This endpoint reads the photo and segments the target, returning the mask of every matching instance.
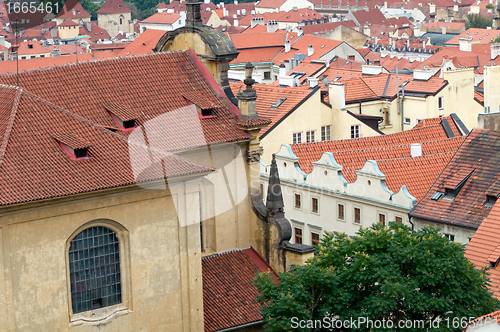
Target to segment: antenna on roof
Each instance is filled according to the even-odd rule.
[[[330,82],[328,79],[329,78],[324,78],[323,81],[322,80],[324,86],[327,87],[329,86]]]

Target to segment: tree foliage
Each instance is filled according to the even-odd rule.
[[[85,10],[92,16],[91,20],[97,20],[97,16],[96,11],[101,8],[104,3],[104,0],[100,0],[102,1],[99,3],[95,3],[90,0],[79,0],[80,3]]]
[[[493,23],[493,19],[488,19],[484,17],[479,14],[468,14],[466,20],[465,24],[465,28],[466,30],[472,28],[482,28],[484,29],[488,27],[491,27]]]
[[[492,42],[496,43],[500,43],[500,37],[498,37]]]
[[[305,264],[280,275],[280,284],[274,285],[268,273],[256,276],[255,284],[260,294],[257,301],[263,305],[261,313],[264,318],[266,331],[322,331],[318,324],[315,328],[297,326],[298,320],[324,321],[324,318],[357,322],[360,317],[374,321],[391,320],[395,327],[401,321],[424,321],[426,325],[421,328],[375,328],[366,325],[336,330],[355,331],[426,331],[430,320],[442,319],[438,327],[434,324],[432,331],[460,331],[465,321],[496,310],[500,306],[487,287],[489,281],[485,269],[477,270],[469,260],[464,257],[464,247],[443,237],[435,227],[413,232],[409,227],[391,222],[387,228],[378,224],[366,229],[361,229],[353,239],[343,234],[336,235],[327,233],[316,248],[316,256]]]

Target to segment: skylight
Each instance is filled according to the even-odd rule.
[[[279,98],[278,101],[274,102],[271,107],[272,108],[277,108],[287,99],[285,98]]]

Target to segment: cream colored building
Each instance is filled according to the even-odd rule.
[[[122,0],[106,0],[101,8],[97,12],[97,20],[98,26],[106,30],[110,36],[110,37],[114,37],[119,34],[134,33],[133,22],[131,19],[131,11],[125,4]]]
[[[294,240],[297,244],[297,236],[301,235],[301,243],[313,245],[313,236],[321,237],[324,232],[343,232],[350,236],[354,236],[361,227],[366,228],[383,219],[386,224],[390,221],[397,221],[410,226],[407,214],[416,202],[404,186],[396,193],[389,190],[385,183],[386,176],[378,170],[377,161],[367,161],[363,167],[356,171],[357,177],[355,182],[349,183],[342,177],[341,172],[343,166],[337,163],[332,153],[324,152],[320,159],[315,162],[311,173],[306,174],[297,166],[298,158],[293,152],[289,145],[283,144],[276,155],[276,161],[278,166],[283,195],[288,218],[291,222],[294,230]],[[269,166],[261,162],[261,177],[263,188],[266,192],[269,173]],[[359,219],[355,219],[358,212]]]

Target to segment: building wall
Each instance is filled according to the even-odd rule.
[[[329,32],[314,34],[314,36],[340,41],[344,41],[355,49],[362,48],[369,37],[364,34],[357,31],[353,29],[343,25],[339,25],[338,27],[333,30]]]
[[[58,26],[58,30],[59,36],[61,39],[65,39],[74,38],[79,35],[79,26],[62,26],[64,27]]]
[[[489,106],[489,112],[500,111],[500,66],[486,66],[484,69],[484,102],[485,110],[487,111]]]
[[[368,227],[375,223],[379,222],[379,214],[385,214],[386,222],[395,221],[396,216],[402,218],[403,223],[410,226],[407,215],[416,200],[403,189],[396,193],[390,192],[385,185],[385,176],[378,169],[375,161],[367,161],[364,167],[357,172],[356,182],[348,183],[339,174],[343,166],[347,167],[350,165],[338,165],[331,153],[324,152],[320,160],[314,163],[313,171],[306,175],[297,166],[298,159],[293,153],[288,145],[282,145],[276,156],[285,207],[286,216],[291,222],[293,228],[302,229],[302,243],[312,245],[311,233],[322,235],[325,231],[332,232],[344,232],[352,237],[362,227]],[[262,163],[261,168],[261,180],[266,194],[270,167]],[[354,222],[354,207],[360,209],[361,223]],[[312,198],[318,199],[318,212],[312,211]],[[339,218],[338,204],[342,204],[344,208],[344,219]],[[301,198],[301,205],[299,209],[295,205],[295,194],[299,194]]]
[[[50,330],[71,331],[135,331],[140,330],[203,331],[203,310],[199,224],[184,224],[180,216],[189,214],[192,207],[185,204],[188,193],[197,194],[196,182],[169,183],[170,190],[145,190],[134,186],[64,199],[26,205],[22,209],[2,208],[0,218],[0,264],[3,272],[0,278],[0,295],[3,299],[0,303],[0,331],[46,331]],[[123,305],[95,310],[86,313],[86,318],[72,322],[71,306],[68,265],[68,242],[78,229],[85,228],[91,221],[100,221],[123,229],[120,250]]]
[[[98,22],[98,26],[106,30],[110,36],[110,37],[114,37],[120,33],[120,32],[125,33],[132,33],[134,32],[133,28],[133,24],[129,22],[131,19],[131,13],[119,13],[117,14],[98,14],[97,16]],[[120,24],[120,17],[122,17],[122,24]]]
[[[475,232],[475,229],[473,229],[452,225],[421,219],[413,217],[411,220],[415,230],[420,230],[427,226],[438,227],[441,229],[441,233],[446,234],[454,235],[454,241],[462,243],[467,244],[473,236]]]
[[[348,59],[348,56],[355,56],[355,61],[365,63],[367,63],[358,51],[350,45],[345,42],[343,42],[332,50],[325,54],[319,50],[315,50],[317,56],[322,56],[318,58],[321,61],[330,61],[336,56],[343,59]]]

